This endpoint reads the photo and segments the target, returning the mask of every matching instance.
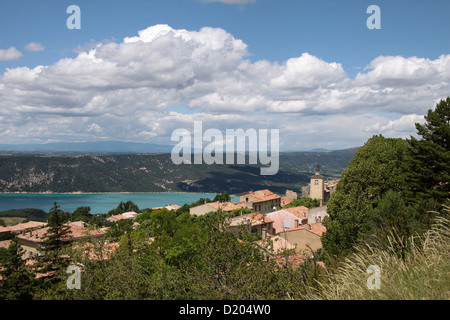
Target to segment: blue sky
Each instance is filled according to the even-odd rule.
[[[108,39],[122,39],[154,24],[167,24],[176,29],[197,30],[205,26],[223,28],[249,45],[250,59],[264,59],[280,62],[307,52],[327,61],[340,61],[348,73],[353,75],[378,55],[420,56],[436,59],[440,54],[450,52],[450,43],[444,40],[449,36],[450,24],[448,17],[450,3],[445,0],[410,0],[382,1],[346,0],[342,1],[262,0],[246,4],[226,4],[219,2],[206,3],[200,0],[133,0],[129,1],[117,0],[103,1],[99,0],[57,1],[53,0],[33,1],[20,1],[2,1],[0,5],[0,44],[2,48],[13,46],[19,49],[33,41],[45,44],[47,51],[37,54],[30,54],[17,61],[1,63],[1,68],[20,66],[33,66],[44,63],[52,63],[63,57],[74,56],[73,50],[79,46]],[[369,30],[366,26],[367,15],[366,10],[370,4],[377,4],[382,11],[382,30]],[[82,30],[69,30],[66,26],[66,19],[70,16],[65,9],[72,4],[78,5],[82,11]]]
[[[449,92],[450,21],[448,17],[450,2],[445,0],[375,1],[356,0],[336,1],[267,0],[241,1],[172,0],[160,1],[113,0],[29,1],[0,1],[0,96],[8,98],[0,103],[0,140],[4,143],[116,140],[170,144],[170,132],[179,127],[189,127],[194,115],[220,130],[233,126],[248,128],[279,128],[282,139],[281,149],[298,149],[319,148],[336,149],[362,145],[371,135],[380,133],[394,137],[406,137],[414,133],[414,123]],[[138,32],[156,25],[167,25],[176,33],[183,29],[193,33],[211,26],[215,34],[204,33],[211,45],[224,34],[245,44],[245,49],[236,41],[230,50],[228,39],[221,44],[224,56],[223,67],[200,70],[201,63],[189,67],[181,51],[191,47],[188,41],[178,48],[178,43],[170,42],[181,53],[164,52],[167,48],[153,45],[152,51],[163,57],[170,55],[170,64],[178,70],[186,68],[182,78],[175,77],[165,84],[142,83],[143,75],[129,70],[136,61],[149,68],[147,73],[166,79],[174,74],[173,70],[167,74],[150,61],[138,61],[141,57],[133,53],[127,59],[124,39],[138,36]],[[125,88],[123,82],[104,85],[109,64],[105,64],[105,75],[90,73],[79,54],[88,52],[100,44],[104,45],[95,54],[103,53],[102,62],[115,61],[107,54],[116,49],[125,65],[130,88]],[[81,8],[81,30],[68,30],[66,8],[73,3]],[[368,30],[366,8],[374,4],[381,8],[381,30]],[[73,89],[67,81],[71,74],[61,76],[58,65],[73,66]],[[238,92],[231,84],[242,81],[242,91]],[[102,113],[92,111],[100,99]],[[118,118],[122,125],[119,131],[112,125]],[[129,106],[135,117],[124,111]],[[35,87],[45,82],[47,89]],[[209,72],[218,76],[204,77]],[[106,49],[108,43],[117,46]],[[264,80],[256,75],[260,71]],[[82,84],[90,83],[89,89]]]

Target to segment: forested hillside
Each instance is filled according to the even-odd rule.
[[[199,192],[225,192],[236,193],[263,187],[268,187],[275,192],[284,192],[287,188],[301,191],[301,186],[307,183],[317,163],[321,165],[322,174],[328,178],[338,178],[345,169],[356,151],[356,147],[348,150],[313,152],[296,152],[280,154],[280,169],[276,175],[261,175],[258,165],[208,165],[186,164],[176,165],[172,162],[170,154],[124,154],[84,155],[48,155],[44,154],[22,155],[0,155],[0,192],[161,192],[176,191]]]

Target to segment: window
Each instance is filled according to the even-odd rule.
[[[290,228],[290,221],[289,220],[285,220],[284,223],[284,225],[286,229]]]

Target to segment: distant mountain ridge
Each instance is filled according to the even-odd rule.
[[[120,153],[124,154],[133,153],[171,153],[173,146],[147,143],[116,141],[112,140],[110,141],[84,142],[53,142],[40,144],[36,143],[16,144],[0,144],[0,153],[14,152],[21,153],[76,153],[81,154],[85,153],[92,154],[116,154]],[[280,152],[314,152],[331,151],[331,150],[320,148],[315,148],[310,150],[286,150]]]
[[[0,144],[0,151],[5,152],[32,152],[71,153],[148,153],[170,153],[173,147],[174,146],[145,143],[114,141],[103,141],[99,142],[57,142],[42,144]]]
[[[315,171],[316,163],[320,164],[321,174],[330,179],[339,178],[355,154],[357,148],[323,152],[293,152],[279,153],[279,172],[273,176],[260,174],[260,165],[214,164],[174,164],[169,153],[149,154],[54,154],[50,153],[38,154],[24,154],[0,155],[0,192],[167,192],[190,192],[221,193],[226,191],[232,194],[267,188],[275,192],[284,193],[287,188],[301,193],[301,187],[307,183]]]

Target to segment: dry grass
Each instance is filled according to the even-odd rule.
[[[357,252],[350,256],[336,272],[328,274],[327,280],[319,283],[320,291],[309,290],[308,299],[355,300],[370,300],[374,299],[387,300],[446,300],[450,298],[450,222],[448,218],[448,207],[446,216],[438,216],[433,226],[424,236],[419,243],[417,238],[410,238],[407,243],[403,243],[391,233],[388,249],[381,250],[375,247],[366,245],[358,248]],[[368,268],[372,265],[378,266],[380,270],[380,289],[369,289],[368,280],[372,283],[373,273],[367,273]],[[398,253],[399,246],[407,249],[403,259]]]

